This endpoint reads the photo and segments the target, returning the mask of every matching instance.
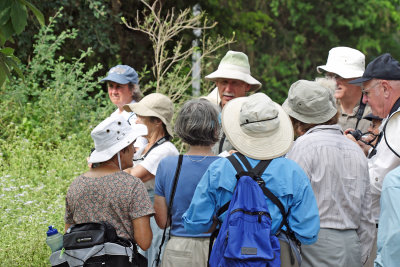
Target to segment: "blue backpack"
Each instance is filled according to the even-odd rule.
[[[209,260],[209,266],[213,267],[232,266],[250,266],[254,267],[261,266],[280,266],[280,245],[277,237],[271,233],[271,218],[265,198],[265,189],[269,192],[267,196],[272,194],[274,200],[270,198],[274,203],[277,199],[282,206],[279,200],[266,188],[261,176],[271,161],[260,161],[255,168],[251,168],[249,163],[243,155],[235,153],[247,167],[248,171],[244,171],[242,166],[234,155],[228,157],[228,158],[237,171],[236,177],[238,181],[233,194],[231,201],[225,204],[217,213],[217,217],[227,210],[226,218],[220,227],[219,232],[214,244],[212,246],[213,235],[215,238],[216,232],[213,233],[210,242],[210,249],[212,247]]]

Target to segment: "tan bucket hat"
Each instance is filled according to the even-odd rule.
[[[171,101],[169,97],[159,93],[153,93],[144,97],[143,99],[136,103],[128,104],[124,105],[124,110],[128,112],[133,112],[140,116],[151,116],[159,118],[165,125],[168,133],[172,138],[173,134],[171,125],[171,121],[173,116],[174,108],[173,102]]]
[[[316,124],[325,122],[332,118],[337,112],[336,102],[331,90],[314,81],[300,80],[291,85],[288,94],[288,96],[282,106],[288,115],[304,123]]]
[[[251,76],[250,67],[247,55],[241,52],[232,51],[228,51],[226,55],[222,59],[216,71],[204,77],[208,80],[215,81],[221,78],[233,79],[240,80],[250,85],[251,85],[250,91],[253,91],[261,87],[261,83]]]
[[[280,105],[274,102],[266,95],[262,93],[257,93],[247,97],[241,97],[233,99],[226,104],[222,112],[222,127],[227,137],[234,147],[241,153],[253,159],[266,160],[282,156],[288,152],[293,142],[294,137],[294,133],[291,121],[289,117],[285,112]]]

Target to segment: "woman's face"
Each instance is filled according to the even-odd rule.
[[[120,153],[121,159],[121,166],[123,170],[129,168],[131,168],[133,165],[133,161],[132,161],[134,153],[134,150],[133,143],[126,147],[126,148],[124,152],[121,151]]]
[[[137,118],[136,123],[139,124],[143,124],[147,127],[148,131],[148,135],[154,131],[156,126],[156,123],[151,121],[150,117],[146,116],[143,116],[137,115]]]

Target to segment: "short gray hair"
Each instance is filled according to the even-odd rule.
[[[138,102],[142,99],[143,95],[140,89],[140,88],[139,84],[134,84],[130,82],[129,81],[128,86],[132,93],[132,99],[136,101],[137,102]]]
[[[218,141],[220,128],[218,119],[219,113],[216,106],[207,100],[205,99],[193,99],[184,103],[184,104],[179,112],[175,125],[175,133],[181,138],[183,142],[192,145],[208,146],[214,144]]]

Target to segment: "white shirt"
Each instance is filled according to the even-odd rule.
[[[148,171],[155,176],[157,171],[158,165],[162,159],[168,156],[175,156],[179,154],[179,153],[175,146],[169,141],[165,141],[165,142],[157,146],[151,150],[143,160],[134,160],[134,166],[140,165]],[[154,178],[149,181],[145,182],[146,190],[154,190],[155,182]],[[138,155],[135,154],[134,159],[138,159],[143,156],[143,148],[137,152]]]
[[[380,208],[380,199],[382,188],[383,180],[387,173],[395,168],[400,165],[400,160],[390,149],[387,145],[384,139],[384,134],[376,148],[377,152],[373,157],[368,160],[369,171],[371,192],[372,200],[372,215],[375,222],[379,222]],[[387,116],[383,121],[379,129],[382,132],[384,126],[388,118]],[[397,130],[398,133],[400,133],[400,126]],[[400,117],[397,117],[397,120],[400,120]],[[396,125],[400,125],[399,123]]]

